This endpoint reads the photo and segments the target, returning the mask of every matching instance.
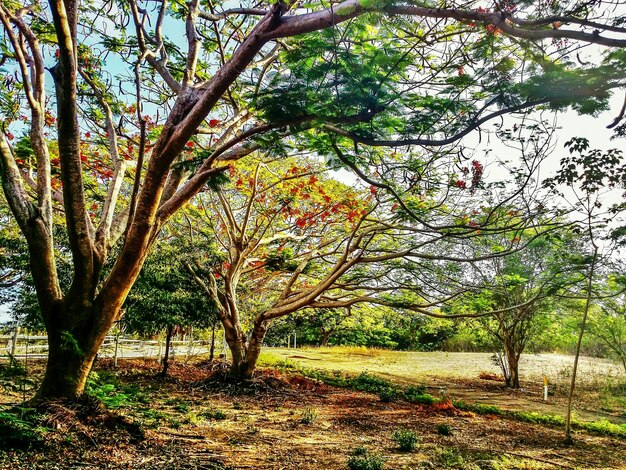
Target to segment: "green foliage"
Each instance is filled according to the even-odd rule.
[[[209,420],[223,420],[227,419],[227,415],[224,411],[220,410],[210,409],[201,412],[200,415],[202,417]]]
[[[355,448],[355,454],[349,457],[347,464],[349,470],[383,470],[385,460],[380,454],[372,453],[361,447]]]
[[[158,243],[156,248],[148,258],[125,304],[126,312],[123,321],[128,331],[146,334],[154,334],[173,326],[191,326],[204,327],[209,326],[217,321],[215,305],[196,285],[183,264],[189,260],[190,251],[189,240],[173,237],[167,242]]]
[[[480,414],[492,414],[530,423],[558,427],[564,427],[565,421],[563,416],[545,414],[536,412],[503,410],[495,405],[479,404],[468,404],[462,401],[454,401],[454,406],[460,409],[474,412]],[[588,422],[572,419],[572,428],[583,430],[600,435],[606,435],[623,438],[626,438],[626,426],[614,424],[606,420]]]
[[[418,394],[408,393],[405,392],[405,399],[410,402],[425,405],[430,405],[436,403],[437,399],[431,395],[426,393],[422,394]]]
[[[5,449],[19,449],[26,450],[43,445],[44,441],[44,437],[47,429],[37,424],[37,415],[34,409],[16,407],[9,410],[0,410],[0,448]]]
[[[300,417],[299,422],[303,424],[312,424],[317,420],[318,416],[318,414],[316,410],[310,407],[306,407],[302,412]]]
[[[399,449],[404,452],[410,452],[414,450],[418,441],[418,437],[416,432],[412,430],[406,429],[400,429],[393,432],[392,438],[398,445]]]
[[[448,436],[452,434],[452,429],[448,424],[442,423],[437,426],[437,433],[444,436]]]
[[[122,386],[112,374],[92,372],[87,381],[85,392],[105,405],[108,409],[113,409],[130,408],[137,405],[147,403],[148,399],[139,386],[131,384]]]
[[[71,332],[67,331],[60,331],[61,341],[61,348],[66,351],[70,351],[77,355],[82,355],[83,353],[77,340],[72,334]]]
[[[382,403],[389,403],[394,401],[397,397],[397,391],[391,388],[387,388],[382,390],[379,392],[379,397]]]

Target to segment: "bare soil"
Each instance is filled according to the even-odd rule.
[[[295,375],[288,375],[272,369],[264,369],[259,380],[242,386],[225,381],[222,366],[207,363],[172,365],[170,378],[161,381],[155,377],[159,367],[153,361],[127,360],[114,372],[107,363],[101,363],[99,372],[114,381],[118,389],[129,393],[128,401],[115,411],[119,421],[106,420],[111,411],[79,413],[68,404],[55,404],[56,429],[47,433],[43,446],[26,451],[0,449],[0,469],[70,468],[187,469],[345,469],[352,453],[358,446],[384,456],[386,469],[453,468],[516,468],[525,469],[552,468],[611,469],[626,468],[626,443],[620,439],[576,433],[574,446],[565,446],[561,429],[522,423],[494,416],[482,416],[443,406],[419,406],[403,402],[383,403],[375,395],[338,389]],[[394,431],[402,428],[415,431],[420,439],[413,452],[401,452],[392,437]],[[17,403],[22,397],[18,394],[7,392],[1,397],[4,403]],[[447,424],[453,432],[448,436],[441,435],[437,427]],[[138,435],[127,423],[137,424],[142,430]],[[127,391],[132,385],[136,395]]]

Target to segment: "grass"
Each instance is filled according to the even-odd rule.
[[[265,353],[261,361],[262,365],[272,364],[272,366],[296,372],[313,379],[338,387],[370,393],[378,394],[382,401],[392,401],[388,397],[401,398],[409,402],[427,406],[441,403],[442,399],[437,398],[425,392],[426,388],[422,385],[404,387],[389,380],[367,372],[362,372],[357,375],[351,375],[339,370],[331,371],[303,367],[293,361]],[[458,399],[452,403],[458,409],[469,411],[482,415],[495,415],[522,422],[557,427],[564,427],[564,420],[563,416],[527,411],[519,411],[505,410],[495,405],[477,403],[471,404]],[[626,438],[626,424],[622,425],[612,423],[607,420],[589,421],[584,421],[572,419],[572,429],[583,430],[594,434]]]
[[[372,348],[344,346],[318,348],[303,348],[295,350],[277,349],[262,352],[262,357],[269,361],[280,361],[293,357],[294,361],[305,366],[315,363],[316,367],[328,370],[341,370],[354,374],[366,370],[374,374],[382,374],[396,377],[404,381],[419,381],[424,375],[436,375],[443,378],[478,378],[481,373],[496,376],[500,374],[499,368],[493,364],[489,353],[423,352],[395,351]],[[552,354],[528,354],[522,356],[520,367],[523,381],[535,383],[539,386],[543,386],[543,376],[547,375],[550,385],[568,384],[572,360],[571,356]],[[624,380],[624,372],[622,367],[607,360],[587,357],[580,357],[578,386],[598,389]]]

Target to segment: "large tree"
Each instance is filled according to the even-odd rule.
[[[601,68],[575,71],[562,53],[578,42],[620,48],[626,45],[623,27],[593,20],[593,6],[586,2],[553,2],[547,5],[497,3],[491,12],[470,1],[441,8],[406,2],[370,2],[350,0],[328,7],[323,4],[302,8],[282,1],[236,8],[193,0],[188,3],[122,1],[93,4],[76,0],[51,0],[48,5],[11,0],[0,3],[0,20],[4,28],[3,60],[7,78],[2,83],[2,137],[0,141],[0,170],[5,197],[28,244],[32,276],[49,338],[49,359],[38,397],[74,397],[81,394],[98,349],[111,325],[119,318],[122,305],[164,223],[225,167],[224,160],[237,159],[286,135],[314,127],[341,138],[340,146],[353,141],[376,145],[441,145],[453,142],[492,117],[544,103],[559,107],[583,99],[580,109],[588,111],[595,95],[604,101],[614,80],[622,77],[623,54],[615,52]],[[74,272],[68,287],[62,288],[56,266],[52,218],[54,210],[63,211]],[[276,103],[294,104],[285,91],[292,84],[318,83],[319,97],[307,86],[295,90],[306,102],[294,116],[290,105],[282,113]],[[30,159],[19,158],[13,134],[26,131]],[[386,61],[382,55],[368,68],[369,42],[380,51],[399,50]],[[283,74],[288,82],[276,80],[291,62],[309,69],[305,76]],[[335,137],[315,140],[315,133],[307,140],[326,153]],[[535,41],[546,41],[558,57],[552,60]],[[185,150],[195,140],[202,149],[191,160]],[[135,27],[114,35],[106,32],[130,21]],[[447,95],[443,100],[429,92],[444,87]],[[522,59],[534,60],[535,68],[521,67]],[[365,123],[379,119],[369,133]],[[503,86],[524,79],[524,86]],[[195,165],[176,165],[181,160],[189,160]],[[302,62],[292,55],[303,50]],[[55,89],[46,84],[50,75]],[[571,41],[551,46],[551,41]]]

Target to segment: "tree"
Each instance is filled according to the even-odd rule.
[[[534,238],[523,252],[516,253],[504,258],[493,259],[476,268],[486,287],[481,293],[469,301],[472,309],[485,312],[496,311],[492,316],[487,316],[477,321],[487,330],[497,343],[496,359],[503,373],[507,387],[520,388],[519,373],[519,363],[521,355],[530,341],[544,328],[549,314],[554,308],[560,294],[579,284],[582,280],[579,268],[580,255],[575,259],[581,248],[576,246],[575,239],[567,230],[563,230]],[[491,242],[497,243],[492,237]]]
[[[626,186],[626,167],[621,160],[622,151],[618,149],[610,149],[606,151],[590,148],[589,139],[582,137],[574,137],[564,144],[570,154],[561,160],[561,168],[557,175],[545,181],[546,186],[556,189],[558,183],[567,185],[574,198],[565,199],[581,214],[582,220],[578,228],[579,237],[586,243],[588,251],[585,265],[585,287],[581,294],[584,300],[568,397],[565,424],[565,442],[569,444],[573,442],[571,431],[571,420],[572,404],[582,343],[593,300],[597,295],[598,279],[602,272],[602,264],[608,266],[615,245],[623,235],[624,229],[622,217],[624,204],[615,204],[604,210],[605,187],[614,188],[618,185],[622,187]],[[599,235],[605,231],[607,244],[602,247],[599,242]]]
[[[600,302],[599,308],[595,309],[590,315],[589,328],[590,335],[600,341],[602,345],[606,348],[606,352],[609,357],[613,357],[620,361],[626,372],[626,300],[623,294],[610,298],[606,298]]]
[[[163,367],[161,375],[167,376],[171,339],[176,328],[211,327],[213,331],[211,349],[211,355],[213,357],[216,319],[214,302],[195,287],[181,260],[183,255],[184,246],[176,243],[175,240],[163,240],[158,242],[154,250],[147,260],[124,305],[126,311],[122,321],[127,331],[149,334],[157,334],[165,330],[166,334],[165,352],[162,361]]]
[[[233,176],[239,176],[233,184],[224,186],[215,193],[207,192],[197,199],[202,209],[198,214],[203,216],[195,227],[209,226],[211,231],[205,238],[215,240],[215,244],[188,263],[187,268],[198,284],[217,306],[233,361],[231,375],[242,380],[252,377],[268,326],[273,319],[285,316],[311,305],[355,262],[348,260],[349,252],[357,249],[360,244],[356,239],[356,233],[362,219],[368,211],[366,198],[341,184],[325,177],[311,165],[300,166],[294,159],[278,162],[258,163],[252,168],[233,169]]]
[[[11,1],[0,4],[0,17],[7,40],[5,69],[8,79],[2,82],[2,137],[0,141],[0,170],[5,197],[28,245],[33,280],[49,340],[49,357],[38,397],[75,397],[81,394],[98,349],[111,325],[119,320],[122,306],[162,226],[211,179],[228,167],[221,162],[241,158],[267,142],[314,127],[335,134],[348,133],[346,139],[381,144],[355,132],[350,123],[366,123],[380,115],[387,131],[377,137],[396,135],[395,124],[405,116],[405,106],[394,104],[392,90],[386,90],[381,102],[366,99],[378,88],[369,75],[341,96],[361,87],[360,99],[345,113],[343,101],[337,99],[331,115],[281,115],[277,120],[252,112],[243,98],[276,76],[268,71],[283,48],[282,40],[325,30],[333,32],[358,26],[365,36],[379,34],[366,29],[387,16],[385,41],[407,51],[405,63],[427,63],[426,36],[437,38],[456,36],[470,47],[474,37],[483,37],[481,62],[487,61],[489,45],[512,44],[507,37],[522,41],[516,50],[536,59],[536,75],[522,87],[474,96],[475,105],[466,107],[454,100],[413,100],[414,115],[427,107],[429,120],[402,132],[419,136],[392,145],[452,143],[492,117],[544,103],[559,107],[581,100],[586,111],[597,96],[603,104],[624,60],[619,54],[608,58],[609,64],[593,70],[573,71],[568,64],[550,60],[528,41],[562,39],[622,48],[626,40],[603,35],[607,32],[623,35],[624,29],[587,20],[587,8],[577,4],[531,7],[496,4],[495,10],[442,8],[348,0],[329,8],[319,5],[306,10],[281,2],[260,7],[205,11],[199,1],[139,5],[137,1],[106,3],[103,10],[77,0],[52,0],[48,6]],[[59,282],[52,225],[53,207],[62,203],[73,272],[67,289]],[[187,46],[164,35],[165,18],[184,20]],[[398,59],[379,68],[376,77],[398,77],[397,88],[411,89],[411,71],[401,77],[392,74]],[[121,17],[134,23],[135,31],[112,37],[106,33]],[[129,79],[106,76],[109,64],[127,65]],[[197,141],[202,144],[191,169],[173,163],[192,160],[186,150]],[[46,70],[54,80],[53,100],[47,100]],[[523,71],[500,61],[488,67],[492,70]],[[348,129],[327,127],[336,122],[347,122]],[[26,160],[19,154],[19,143],[26,143]],[[423,20],[429,31],[414,31]],[[482,78],[476,77],[471,88],[479,89]],[[292,100],[277,91],[280,103]],[[408,103],[421,93],[405,94]],[[494,76],[490,83],[508,83]],[[28,131],[16,140],[16,130]],[[318,60],[329,62],[320,50]],[[239,22],[228,21],[234,15],[241,17]],[[423,141],[423,134],[438,137]],[[508,94],[519,100],[505,101]],[[431,128],[439,121],[444,127]]]

